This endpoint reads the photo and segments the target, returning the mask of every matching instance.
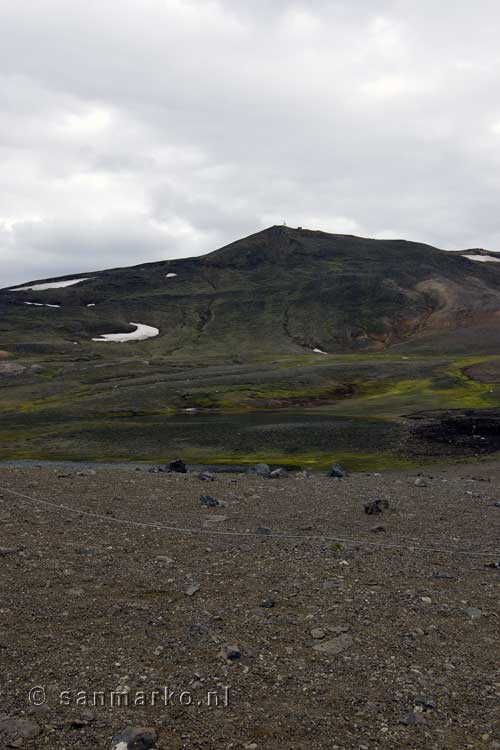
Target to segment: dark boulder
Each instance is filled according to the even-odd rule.
[[[344,478],[348,476],[348,471],[340,464],[333,464],[327,473],[327,477],[340,478]]]
[[[256,475],[262,477],[269,478],[271,475],[271,471],[268,465],[263,463],[259,463],[249,468],[247,473]]]
[[[215,477],[211,472],[207,471],[203,471],[198,474],[198,478],[202,481],[215,481]]]
[[[129,727],[114,736],[112,742],[112,750],[141,750],[150,750],[155,744],[157,740],[157,736],[155,730],[151,728],[139,727]]]
[[[214,497],[209,495],[201,495],[200,498],[200,502],[203,506],[208,507],[216,507],[220,506],[220,502]]]
[[[380,514],[389,508],[389,503],[387,499],[383,498],[376,498],[376,499],[369,501],[364,504],[364,510],[366,514],[371,515]]]
[[[283,468],[278,468],[270,472],[270,478],[273,479],[280,478],[284,478],[289,476],[288,472]]]
[[[178,458],[168,464],[168,469],[170,472],[185,473],[187,472],[187,468],[185,463],[182,459]]]

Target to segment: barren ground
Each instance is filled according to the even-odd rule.
[[[419,473],[358,474],[342,480],[300,475],[274,480],[220,473],[213,482],[201,482],[195,474],[179,475],[103,467],[79,477],[77,468],[0,467],[0,547],[16,550],[0,555],[0,717],[29,718],[41,731],[34,739],[0,735],[0,747],[69,749],[112,748],[111,736],[128,725],[155,727],[158,750],[189,748],[374,750],[378,748],[500,748],[500,666],[498,660],[500,570],[486,566],[500,560],[499,463],[439,468],[415,481]],[[103,516],[95,519],[11,494],[8,490]],[[388,500],[390,508],[376,517],[365,514],[363,504],[377,497]],[[35,685],[45,688],[47,699],[42,707],[30,705],[29,692]],[[200,494],[215,495],[224,507],[203,508]],[[225,645],[239,648],[240,658],[226,660],[222,653]],[[128,691],[128,707],[111,705],[118,692]],[[154,524],[193,530],[182,532],[159,528]],[[170,691],[170,705],[164,705],[164,686]],[[31,695],[36,703],[44,698],[41,692]]]

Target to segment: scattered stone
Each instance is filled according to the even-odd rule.
[[[278,468],[272,471],[271,470],[270,477],[272,479],[281,478],[285,478],[289,476],[289,474],[287,470],[283,468]]]
[[[422,487],[427,487],[427,482],[423,477],[419,477],[414,481],[415,486]]]
[[[493,562],[485,564],[485,567],[492,569],[495,569],[500,570],[500,562]]]
[[[0,376],[4,376],[19,375],[26,371],[26,367],[18,363],[12,362],[2,362],[0,365]],[[35,371],[37,366],[34,365],[30,368]]]
[[[328,591],[329,590],[333,590],[341,588],[342,584],[342,580],[340,579],[326,579],[328,580],[323,580],[321,583],[321,589]]]
[[[40,726],[35,721],[27,719],[5,717],[0,720],[0,737],[18,738],[29,739],[36,737],[40,734],[41,730]]]
[[[164,555],[160,555],[155,557],[155,561],[159,563],[166,564],[171,564],[175,561],[173,559],[168,557]]]
[[[314,644],[313,649],[316,651],[329,655],[337,655],[348,649],[353,645],[353,641],[352,637],[346,634],[342,634],[337,637],[326,641],[321,641],[320,643]]]
[[[200,585],[198,584],[192,584],[185,589],[185,594],[188,596],[193,596],[200,589]]]
[[[77,587],[72,588],[68,589],[67,594],[71,596],[78,597],[84,595],[85,592],[84,592],[83,588]]]
[[[227,520],[228,516],[224,515],[212,515],[211,517],[203,521],[203,526],[211,526],[211,524],[224,522]],[[219,505],[222,507],[222,504]]]
[[[425,724],[425,720],[423,716],[419,713],[411,710],[408,714],[400,719],[399,723],[405,726],[415,726]]]
[[[432,602],[432,601],[431,597],[427,596],[423,596],[422,598],[421,596],[421,601],[426,604],[431,604]]]
[[[333,464],[328,471],[327,474],[328,477],[339,478],[344,478],[349,475],[348,471],[340,464]]]
[[[94,470],[89,468],[90,469],[85,469],[77,472],[76,476],[85,477],[94,476],[98,473]]]
[[[98,548],[94,547],[81,547],[76,550],[77,553],[81,555],[89,556],[93,556],[99,552]]]
[[[500,501],[497,501],[493,503],[493,506],[499,508],[500,508]]]
[[[96,720],[96,714],[92,710],[88,708],[84,708],[81,712],[79,717],[73,720],[71,723],[72,728],[80,729],[92,722]]]
[[[415,699],[415,704],[422,707],[425,711],[429,711],[436,710],[437,706],[434,700],[428,698],[424,696],[420,696]]]
[[[202,481],[215,481],[215,476],[211,473],[207,471],[203,471],[198,474],[198,478]]]
[[[378,525],[380,526],[376,526],[371,529],[372,533],[377,533],[375,534],[381,533],[385,533],[386,531],[386,527],[382,525]]]
[[[271,598],[266,598],[260,603],[260,607],[268,609],[273,608],[275,605],[275,601]]]
[[[220,506],[220,502],[214,497],[209,495],[201,495],[200,498],[200,504],[206,507],[216,507]]]
[[[10,555],[20,552],[20,548],[16,548],[0,547],[0,557],[4,557]]]
[[[257,527],[256,530],[256,534],[261,535],[269,535],[272,533],[271,529],[270,529],[266,527]]]
[[[181,473],[187,473],[187,468],[185,462],[179,458],[169,463],[167,467],[168,471],[172,472]]]
[[[335,626],[328,629],[335,634],[339,634],[349,632],[350,628],[350,625],[346,624],[343,624]]]
[[[259,463],[248,469],[247,473],[255,475],[266,478],[270,478],[271,474],[270,468],[267,464]]]
[[[481,609],[474,607],[468,607],[465,611],[467,616],[471,619],[477,619],[481,617],[485,614]]]
[[[369,501],[364,504],[364,509],[365,513],[369,515],[380,514],[389,509],[389,501],[385,498],[376,498],[376,499]]]
[[[129,727],[114,736],[112,742],[112,750],[149,750],[154,747],[157,740],[157,736],[156,732],[153,728],[137,727]]]
[[[310,632],[312,638],[315,639],[321,639],[325,637],[326,633],[326,631],[322,628],[313,628]]]
[[[219,653],[221,657],[227,661],[238,661],[241,657],[241,653],[240,648],[236,645],[228,644],[224,644],[221,648]]]

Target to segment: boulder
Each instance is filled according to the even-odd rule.
[[[216,507],[220,506],[220,502],[214,497],[209,495],[201,495],[200,498],[200,502],[203,506],[208,507]]]
[[[316,651],[329,655],[337,655],[350,648],[353,644],[353,639],[348,634],[343,634],[335,638],[326,641],[322,641],[314,644],[313,649]]]
[[[288,477],[288,472],[283,468],[278,468],[272,471],[271,470],[270,477],[271,479],[282,478]]]
[[[112,742],[112,750],[149,750],[154,747],[157,740],[157,736],[156,732],[153,728],[139,727],[128,727],[114,736]]]
[[[380,514],[389,508],[389,503],[387,499],[383,498],[376,498],[376,499],[369,501],[364,504],[364,509],[365,513],[369,515]]]
[[[260,527],[260,526],[256,528],[255,533],[259,535],[265,535],[263,536],[271,535],[272,533],[271,529],[267,527]]]
[[[262,477],[269,478],[271,475],[271,471],[268,465],[263,463],[259,463],[249,468],[247,473],[256,475]]]
[[[340,464],[333,464],[328,471],[327,474],[328,477],[339,478],[344,478],[348,476],[348,471]]]
[[[224,644],[221,648],[220,652],[220,656],[227,661],[238,661],[241,657],[241,653],[240,649],[237,645],[231,644]]]
[[[207,471],[203,471],[198,474],[198,478],[202,481],[215,481],[215,476],[211,473]]]
[[[4,557],[10,555],[18,553],[21,549],[19,548],[0,547],[0,557]]]
[[[187,468],[185,463],[182,459],[178,458],[168,464],[168,470],[171,472],[183,473],[187,473]]]

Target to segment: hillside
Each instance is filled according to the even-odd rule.
[[[499,447],[485,421],[469,430],[468,415],[450,424],[445,410],[490,409],[495,421],[500,409],[500,269],[494,255],[481,249],[451,253],[413,242],[375,240],[274,226],[203,257],[166,261],[31,282],[0,291],[0,458],[163,461],[179,455],[192,463],[246,464],[261,460],[289,466],[327,467],[334,458],[347,462],[350,468],[399,468],[431,459],[489,454]],[[413,428],[425,413],[431,425]]]
[[[500,270],[495,263],[479,263],[469,259],[486,251],[469,251],[468,257],[412,242],[369,239],[275,226],[201,257],[160,262],[26,283],[13,290],[0,290],[1,347],[21,353],[50,353],[78,346],[87,351],[99,351],[99,356],[117,356],[112,344],[91,341],[103,334],[133,332],[132,321],[160,331],[140,347],[149,353],[201,360],[208,356],[224,359],[297,354],[316,349],[328,352],[380,351],[399,344],[433,350],[433,337],[438,337],[439,350],[461,351],[464,337],[467,349],[486,346],[488,352],[500,344]],[[487,329],[480,342],[472,331],[476,328]]]

